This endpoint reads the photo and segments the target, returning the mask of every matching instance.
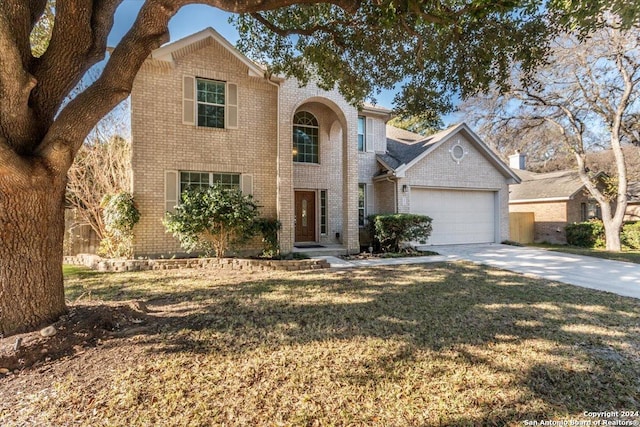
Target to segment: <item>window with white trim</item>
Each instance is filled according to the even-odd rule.
[[[358,223],[360,227],[364,227],[366,218],[366,184],[359,184],[358,191]]]
[[[239,93],[238,85],[234,83],[185,75],[183,75],[182,124],[217,129],[238,129],[239,113],[238,109]]]
[[[319,139],[319,128],[317,118],[312,114],[302,110],[294,115],[293,124],[293,161],[303,163],[319,163],[319,149],[318,145]]]
[[[240,189],[240,174],[226,173],[215,173],[191,171],[180,171],[180,195],[187,189],[194,189],[204,188],[218,184],[226,188],[231,188]]]
[[[210,80],[198,78],[196,80],[196,90],[197,94],[196,98],[197,108],[197,126],[219,128],[225,128],[225,117],[226,83],[221,81]]]
[[[327,235],[327,190],[321,190],[320,193],[320,231],[321,235]]]
[[[358,116],[358,151],[362,152],[366,151],[366,143],[367,145],[366,136],[366,118],[363,116]]]

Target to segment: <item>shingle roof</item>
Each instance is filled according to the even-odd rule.
[[[568,199],[582,189],[584,185],[581,180],[577,171],[559,171],[541,174],[527,171],[514,169],[513,171],[523,180],[520,184],[510,186],[510,193],[509,198],[511,202],[522,200],[551,199]]]
[[[387,141],[387,148],[388,154],[377,156],[390,167],[395,169],[401,165],[409,163],[423,153],[427,151],[459,127],[453,126],[447,129],[426,137],[406,130],[387,125],[386,127]]]
[[[427,137],[387,125],[386,129],[387,139],[387,153],[377,155],[378,161],[390,170],[381,172],[383,175],[388,174],[399,176],[404,176],[406,170],[414,166],[454,135],[461,132],[469,142],[475,146],[498,171],[512,183],[520,182],[520,178],[487,146],[480,139],[465,123],[460,123]]]

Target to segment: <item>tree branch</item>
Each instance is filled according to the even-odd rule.
[[[179,2],[164,0],[147,0],[140,11],[135,23],[114,50],[101,75],[95,82],[66,105],[51,126],[37,154],[47,159],[53,169],[67,170],[84,139],[99,120],[130,94],[135,77],[139,69],[152,51],[168,40],[168,21],[179,9],[171,5]]]
[[[233,13],[254,13],[262,11],[272,10],[289,6],[296,4],[314,4],[325,3],[332,4],[339,7],[349,13],[354,13],[360,8],[361,0],[330,0],[326,1],[312,0],[263,0],[259,1],[237,0],[169,0],[165,2],[178,7],[188,4],[192,4],[196,3],[205,4]]]
[[[9,32],[18,51],[22,62],[22,66],[26,69],[32,58],[31,53],[30,41],[29,37],[31,32],[31,5],[23,0],[3,0],[2,5],[2,11],[7,20],[2,24],[8,27],[4,30]]]
[[[113,25],[113,19],[116,9],[123,0],[68,0],[59,2],[56,6],[55,21],[49,47],[42,56],[34,61],[33,73],[39,83],[33,93],[31,100],[40,122],[40,132],[42,136],[50,126],[64,99],[80,80],[89,68],[104,58],[106,51],[106,39]]]
[[[286,37],[292,35],[311,36],[316,33],[319,32],[330,34],[336,38],[341,37],[341,33],[337,29],[339,25],[343,25],[348,26],[352,21],[347,22],[345,21],[336,22],[336,26],[316,25],[305,28],[296,28],[286,29],[279,27],[270,21],[261,14],[256,12],[257,13],[251,13],[250,15],[268,29],[274,33],[282,37]]]
[[[30,4],[31,24],[30,28],[33,29],[33,28],[43,14],[45,10],[47,4],[47,0],[30,0]]]
[[[0,52],[2,52],[0,66],[0,109],[0,134],[5,137],[8,144],[19,153],[27,151],[33,142],[32,133],[34,118],[28,104],[29,95],[36,83],[33,77],[25,70],[20,51],[11,32],[12,28],[9,24],[7,16],[3,14],[4,8],[0,13]]]
[[[15,184],[17,184],[22,187],[28,187],[30,182],[30,174],[26,172],[31,171],[31,165],[23,159],[13,150],[4,137],[0,136],[0,178],[8,177]]]

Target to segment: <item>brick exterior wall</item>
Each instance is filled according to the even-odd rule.
[[[318,227],[316,235],[320,243],[342,243],[350,253],[358,252],[359,248],[357,200],[358,191],[357,136],[357,110],[346,102],[337,91],[325,91],[312,84],[301,88],[296,80],[289,80],[281,84],[279,101],[280,119],[280,146],[278,192],[278,213],[283,226],[280,235],[280,245],[285,252],[291,249],[295,240],[294,208],[295,190],[327,191],[328,221],[327,235],[321,236]],[[293,163],[292,154],[293,140],[292,136],[293,116],[297,111],[307,111],[315,115],[319,123],[319,164],[311,164]],[[319,226],[320,217],[318,212],[315,219]],[[336,233],[340,233],[340,238],[336,240]],[[319,201],[316,205],[319,210]]]
[[[253,174],[253,195],[259,205],[263,216],[275,218],[277,214],[277,88],[260,78],[249,77],[248,68],[226,49],[212,42],[198,50],[176,59],[173,67],[145,63],[135,80],[131,97],[131,106],[133,189],[135,200],[141,212],[141,219],[134,229],[134,256],[152,256],[182,252],[177,240],[165,232],[162,222],[165,212],[165,170]],[[182,124],[182,87],[184,74],[238,84],[239,129],[216,129]]]
[[[410,210],[410,193],[400,193],[402,185],[439,188],[486,189],[497,192],[500,206],[499,230],[503,239],[508,238],[508,194],[505,177],[463,137],[453,137],[452,141],[459,139],[469,153],[459,165],[452,160],[448,151],[453,142],[448,141],[407,172],[407,176],[397,182],[372,181],[380,169],[374,154],[386,151],[385,114],[365,113],[371,119],[373,143],[368,142],[371,151],[359,153],[357,147],[358,111],[335,90],[327,92],[313,84],[301,88],[295,79],[274,84],[261,77],[252,77],[248,66],[211,37],[174,51],[172,63],[152,59],[143,66],[135,80],[131,96],[133,193],[142,217],[134,230],[134,253],[136,257],[166,255],[182,252],[177,240],[165,232],[162,220],[165,214],[165,172],[170,171],[191,171],[248,175],[253,176],[253,194],[264,216],[279,219],[282,224],[280,244],[283,253],[291,252],[295,241],[295,190],[310,190],[316,192],[317,240],[321,243],[342,243],[350,253],[359,251],[358,202],[358,183],[367,184],[367,214],[378,213],[406,212]],[[183,123],[183,79],[185,75],[234,83],[238,88],[238,129],[212,129]],[[319,164],[293,163],[293,115],[299,111],[307,111],[315,115],[319,123]],[[320,235],[320,193],[327,190],[327,234]]]
[[[640,204],[634,203],[632,204],[628,204],[625,215],[624,220],[625,221],[635,222],[636,221],[640,221]]]
[[[397,183],[394,181],[380,180],[375,183],[375,199],[376,197],[375,213],[384,214],[396,213],[396,195],[399,191],[396,189]]]
[[[498,242],[509,239],[509,224],[508,189],[507,178],[463,135],[459,133],[442,144],[418,163],[407,170],[405,178],[398,179],[398,211],[405,213],[411,212],[411,187],[429,188],[486,190],[497,192],[498,217],[496,223]],[[458,141],[467,153],[459,164],[453,159],[449,151]],[[404,194],[400,190],[404,184],[408,186],[408,191]]]
[[[579,193],[569,200],[565,201],[557,201],[526,203],[513,203],[509,204],[509,212],[530,212],[534,213],[535,224],[534,227],[534,242],[546,242],[556,244],[567,244],[565,229],[566,225],[572,223],[582,221],[581,212],[581,203],[587,203],[589,198],[584,194]]]
[[[567,225],[567,204],[564,200],[559,202],[533,203],[524,203],[510,204],[509,207],[510,212],[533,212],[535,221],[534,230],[534,242],[546,242],[560,244],[566,243],[566,236],[563,228]]]

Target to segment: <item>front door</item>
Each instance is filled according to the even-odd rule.
[[[315,202],[316,195],[314,191],[295,191],[295,213],[296,217],[295,242],[312,242],[316,241],[316,228],[315,219],[316,217]]]

